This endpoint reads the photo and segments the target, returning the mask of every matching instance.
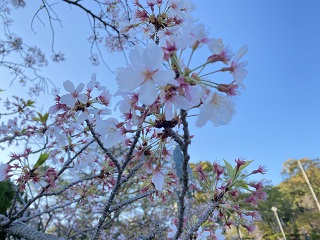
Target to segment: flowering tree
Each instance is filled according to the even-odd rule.
[[[0,230],[8,239],[16,237],[28,239],[208,239],[223,239],[224,227],[242,226],[250,232],[254,232],[253,220],[260,219],[257,211],[245,211],[247,205],[255,206],[267,197],[263,189],[264,180],[257,183],[247,183],[246,178],[252,174],[265,173],[265,167],[261,166],[247,175],[242,171],[252,162],[237,158],[234,167],[225,160],[226,175],[223,167],[217,163],[196,166],[191,169],[189,163],[190,157],[188,149],[192,139],[189,129],[188,119],[194,117],[198,128],[210,124],[217,126],[229,124],[235,107],[232,97],[238,95],[240,89],[244,89],[243,79],[246,75],[245,62],[240,60],[248,50],[244,45],[235,55],[221,40],[209,36],[204,25],[196,23],[190,14],[195,6],[189,1],[175,0],[120,1],[92,1],[87,7],[79,0],[62,0],[59,2],[81,9],[90,17],[93,33],[90,39],[92,46],[91,59],[94,65],[103,60],[103,52],[99,44],[103,41],[108,50],[128,52],[127,66],[117,69],[116,80],[118,91],[114,94],[121,97],[115,108],[111,108],[112,95],[106,86],[93,74],[90,82],[77,84],[67,80],[63,84],[65,92],[55,95],[55,104],[46,111],[37,111],[35,101],[16,97],[2,101],[5,107],[1,115],[4,119],[0,128],[0,141],[2,150],[10,150],[7,159],[2,158],[0,168],[0,186],[3,191],[0,220]],[[45,55],[37,48],[26,45],[21,38],[10,32],[9,15],[12,7],[25,7],[25,0],[2,1],[1,12],[6,31],[5,38],[1,40],[2,66],[10,69],[19,82],[30,85],[30,94],[37,95],[45,88],[45,78],[39,76],[36,68],[47,65]],[[46,12],[54,35],[53,21],[59,21],[59,15],[55,11],[55,3],[43,0],[34,18],[42,11]],[[207,77],[218,72],[231,73],[229,83],[214,82]],[[204,47],[208,55],[200,62],[194,62],[193,57]],[[53,42],[52,61],[64,61],[63,53],[55,51]],[[23,63],[6,61],[11,54],[19,54]],[[248,194],[240,198],[237,192],[242,189]],[[29,77],[25,72],[30,70],[35,76]],[[197,197],[200,193],[203,197],[201,202]]]

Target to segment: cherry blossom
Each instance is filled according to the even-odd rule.
[[[211,236],[210,235],[210,231],[203,230],[201,226],[200,226],[197,232],[197,238],[195,239],[200,240],[207,240],[207,237]]]
[[[162,191],[162,189],[164,182],[164,176],[160,169],[160,167],[158,164],[153,173],[152,179],[152,182],[154,185],[157,191]]]
[[[97,122],[96,130],[101,136],[105,148],[110,148],[122,142],[123,142],[124,138],[122,134],[120,126],[121,124],[117,119],[113,118],[108,118],[108,119]]]
[[[224,62],[222,63],[227,64],[229,61],[232,55],[231,51],[227,48],[224,45],[222,39],[218,39],[212,38],[207,41],[207,45],[210,50],[210,51],[214,54],[210,56],[207,61],[209,63],[213,63],[219,61]]]
[[[175,235],[177,231],[177,229],[176,225],[172,224],[170,224],[167,236],[169,237],[167,238],[173,238]]]
[[[214,235],[213,240],[224,240],[227,238],[223,235],[222,234],[223,230],[221,228],[217,228],[214,233]]]
[[[139,97],[139,101],[143,104],[150,105],[155,102],[158,97],[158,92],[157,87],[163,87],[167,84],[172,80],[173,80],[175,75],[173,71],[162,70],[162,65],[164,54],[161,48],[154,44],[149,44],[145,50],[139,46],[135,46],[134,50],[131,50],[129,55],[131,66],[124,68],[120,68],[118,71],[117,78],[116,78],[119,88],[119,93],[129,93],[133,92],[136,88],[140,87]]]
[[[197,104],[195,102],[189,101],[187,97],[179,95],[175,86],[171,85],[168,85],[168,86],[162,94],[161,99],[160,97],[162,103],[164,103],[164,107],[165,119],[169,121],[170,120],[175,117],[174,116],[174,110],[173,105],[176,109],[180,109],[187,110],[193,106]]]
[[[236,83],[241,87],[245,89],[245,87],[243,83],[243,79],[245,78],[247,74],[247,70],[244,68],[247,64],[247,61],[239,62],[242,57],[247,53],[248,49],[247,45],[243,45],[236,54],[231,64],[230,71],[231,72]]]
[[[210,120],[213,124],[215,126],[224,125],[228,124],[232,117],[234,110],[234,105],[232,101],[228,98],[216,92],[210,92],[204,103],[200,108],[200,112],[197,120],[196,123],[197,126],[200,127],[204,126],[207,121]]]
[[[4,163],[0,164],[0,182],[5,180],[6,179],[8,174],[9,166],[8,164],[2,164]]]
[[[60,101],[62,104],[66,104],[69,108],[73,108],[74,107],[76,102],[79,101],[84,104],[87,103],[88,99],[88,97],[84,94],[80,94],[82,91],[85,85],[82,83],[77,86],[77,88],[75,88],[73,83],[70,81],[68,80],[64,82],[63,85],[66,91],[67,91],[71,94],[68,94],[61,96]]]

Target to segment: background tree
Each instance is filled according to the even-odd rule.
[[[278,210],[278,214],[281,219],[285,233],[288,235],[288,238],[299,239],[304,236],[308,236],[314,239],[318,238],[319,228],[319,213],[317,209],[308,187],[303,177],[300,169],[295,159],[289,159],[284,163],[283,174],[285,181],[274,187],[270,187],[267,191],[269,197],[267,201],[259,205],[259,211],[261,211],[262,221],[257,223],[265,239],[275,239],[278,235],[273,233],[279,232],[273,213],[270,209],[274,205]],[[315,192],[319,198],[319,190],[316,183],[319,182],[319,159],[305,159],[300,160],[302,163],[307,174],[310,178],[310,182],[315,188]]]

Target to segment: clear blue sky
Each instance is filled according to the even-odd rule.
[[[195,135],[190,151],[192,161],[207,160],[232,161],[238,157],[255,160],[252,166],[266,165],[269,171],[264,177],[272,180],[273,184],[277,184],[282,180],[280,174],[283,162],[290,158],[298,159],[304,157],[314,158],[319,157],[320,145],[320,116],[319,112],[320,106],[319,94],[320,84],[320,66],[319,62],[320,50],[320,1],[316,0],[305,1],[291,0],[292,1],[266,0],[257,1],[249,0],[197,0],[194,15],[199,21],[209,27],[212,37],[221,38],[236,52],[243,44],[248,44],[249,50],[244,59],[249,61],[247,68],[249,73],[245,81],[246,89],[238,99],[236,106],[237,111],[229,125],[217,128],[209,124],[200,129],[195,127],[194,121],[190,122],[191,134]],[[89,27],[86,15],[75,9],[71,10],[66,4],[61,4],[61,10],[57,11],[63,21],[63,29],[56,25],[56,48],[65,52],[67,61],[61,64],[52,64],[43,72],[62,88],[62,82],[68,79],[77,82],[88,82],[92,73],[97,73],[99,81],[109,81],[112,90],[116,90],[115,77],[104,66],[97,67],[91,66],[88,60],[90,47],[86,40],[89,35]],[[30,29],[30,23],[34,9],[40,5],[40,0],[34,5],[22,10],[15,17],[17,31],[26,41],[47,49],[51,47],[49,25],[45,28],[38,22],[34,25],[38,35],[34,35]],[[107,64],[114,70],[120,66],[125,66],[122,56],[112,55],[105,52]]]

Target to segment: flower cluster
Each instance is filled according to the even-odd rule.
[[[191,70],[189,65],[182,62],[181,54],[178,54],[178,47],[180,39],[171,38],[171,42],[166,41],[165,45],[161,48],[154,44],[150,44],[144,49],[137,45],[129,54],[131,64],[127,67],[118,69],[117,81],[119,88],[118,94],[122,95],[125,100],[122,104],[131,105],[129,112],[123,112],[123,114],[137,116],[136,110],[143,108],[150,112],[151,107],[158,119],[163,119],[170,121],[178,116],[179,110],[189,110],[195,108],[200,110],[197,122],[197,126],[202,127],[209,120],[216,126],[227,124],[231,120],[234,110],[234,104],[230,96],[234,96],[238,94],[237,90],[239,86],[243,87],[242,81],[246,71],[237,64],[240,58],[239,54],[236,55],[237,59],[232,60],[229,67],[225,67],[212,72],[227,71],[228,68],[230,73],[234,74],[234,78],[230,84],[212,82],[206,78],[210,73],[201,74],[205,68],[212,65],[213,61],[207,61]],[[187,45],[192,51],[191,55],[200,47],[200,43],[205,42],[210,45],[214,41],[203,36],[197,36],[194,34],[204,27],[197,25],[189,33],[184,33],[186,40],[194,36],[196,37]],[[244,52],[247,47],[243,47],[239,52]],[[131,124],[135,125],[138,121],[133,120]],[[181,48],[181,53],[186,48]],[[138,109],[139,102],[141,105]],[[162,68],[166,65],[166,69]]]

